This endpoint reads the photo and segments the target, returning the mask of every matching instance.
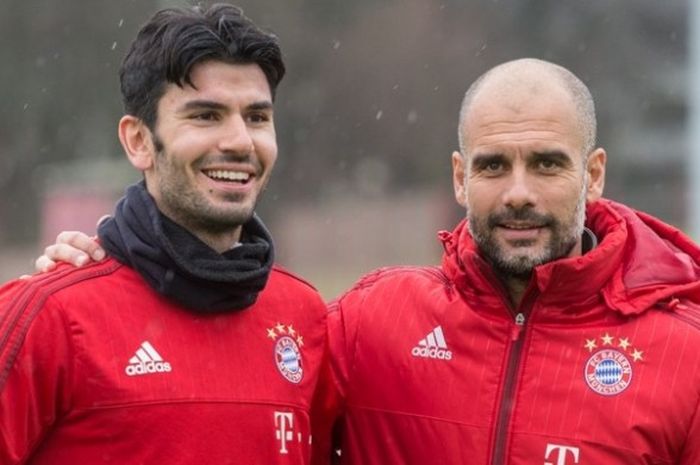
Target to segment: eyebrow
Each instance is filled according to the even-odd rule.
[[[218,102],[209,100],[189,100],[178,109],[179,112],[185,112],[190,110],[201,109],[221,110],[225,110],[226,106]]]
[[[178,110],[180,112],[185,112],[193,110],[209,109],[210,110],[225,111],[228,107],[220,102],[209,100],[199,99],[197,100],[191,100],[182,105]],[[271,101],[264,100],[254,102],[246,106],[246,110],[251,110],[255,111],[264,110],[269,110],[273,108],[273,105]]]
[[[479,154],[476,154],[471,157],[471,166],[484,166],[490,163],[494,162],[505,161],[505,155],[500,153],[483,153]]]
[[[246,107],[249,110],[270,110],[274,107],[271,101],[259,101],[251,104]]]
[[[531,152],[531,157],[537,159],[549,159],[558,161],[563,163],[567,162],[571,162],[572,158],[565,152],[557,150],[552,150],[550,151],[541,151]],[[497,161],[501,161],[505,159],[505,155],[501,153],[482,153],[478,154],[472,155],[472,164],[482,164]]]
[[[535,160],[541,160],[545,159],[559,162],[561,164],[568,164],[572,163],[572,158],[567,153],[557,150],[551,150],[553,151],[533,152],[532,155]]]

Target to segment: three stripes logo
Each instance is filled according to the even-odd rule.
[[[126,366],[125,371],[128,376],[135,376],[156,373],[168,372],[172,371],[171,365],[167,362],[165,362],[158,352],[155,349],[148,341],[144,341],[137,350],[134,356],[129,359],[129,364]]]
[[[418,345],[413,348],[411,352],[413,356],[418,357],[446,360],[452,360],[452,353],[448,349],[441,326],[437,326],[423,339],[418,342]]]

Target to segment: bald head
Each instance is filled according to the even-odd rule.
[[[478,78],[469,88],[464,97],[460,113],[458,133],[461,153],[466,156],[469,136],[466,121],[475,105],[483,103],[500,104],[521,108],[527,105],[528,100],[542,98],[556,94],[562,94],[571,101],[576,115],[577,125],[580,132],[583,153],[588,154],[596,147],[596,121],[594,104],[590,92],[584,83],[566,68],[546,61],[535,59],[520,59],[501,64],[491,69]]]

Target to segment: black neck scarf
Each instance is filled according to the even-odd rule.
[[[118,202],[114,216],[99,224],[98,235],[102,245],[110,255],[120,262],[135,269],[154,290],[193,311],[207,313],[241,310],[253,304],[266,284],[273,263],[274,253],[272,238],[260,219],[255,215],[243,225],[240,245],[221,254],[214,250],[188,231],[160,213],[142,181],[127,189],[124,197]]]

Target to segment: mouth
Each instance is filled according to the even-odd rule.
[[[540,229],[546,226],[546,225],[538,223],[511,222],[503,222],[505,223],[500,223],[496,226],[503,228],[511,230],[531,230]]]
[[[230,170],[217,169],[213,170],[202,170],[203,174],[214,181],[244,185],[250,182],[253,177],[252,173],[235,170]]]
[[[501,237],[510,243],[522,245],[531,244],[539,240],[539,239],[546,229],[546,224],[526,222],[503,222],[496,225],[497,229],[501,231]]]
[[[486,225],[496,236],[501,241],[512,246],[521,247],[529,247],[546,240],[550,237],[556,229],[556,219],[551,215],[544,213],[539,213],[532,210],[533,209],[509,209],[491,214],[487,217]]]

